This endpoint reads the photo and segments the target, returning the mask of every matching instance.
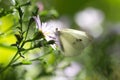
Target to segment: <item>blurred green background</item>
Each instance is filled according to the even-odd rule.
[[[87,32],[92,36],[93,36],[93,40],[90,46],[86,48],[82,54],[78,56],[74,57],[64,57],[61,59],[55,57],[54,52],[51,54],[44,57],[43,58],[43,62],[41,61],[37,63],[37,62],[34,63],[30,65],[19,66],[14,69],[10,69],[9,71],[4,74],[4,76],[0,75],[0,80],[120,80],[120,0],[30,0],[31,1],[31,5],[24,8],[23,7],[23,11],[25,11],[24,17],[25,21],[27,20],[37,4],[42,3],[46,12],[47,10],[49,14],[46,16],[50,16],[50,14],[56,14],[57,18],[53,20],[58,20],[62,23],[64,23],[66,27],[68,27],[83,30]],[[12,47],[10,47],[10,44],[15,43],[16,40],[14,36],[14,27],[15,25],[18,21],[18,15],[15,13],[11,12],[12,8],[14,4],[14,0],[0,0],[0,61],[0,65],[4,65],[9,63],[10,59],[12,58],[16,51],[16,49]],[[29,0],[16,0],[21,4],[22,4],[28,1]],[[48,62],[46,63],[48,64],[44,64],[44,61]],[[57,59],[59,59],[58,62],[57,61],[56,63]]]

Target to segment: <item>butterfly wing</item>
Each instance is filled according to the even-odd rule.
[[[62,49],[61,49],[65,56],[72,56],[77,55],[81,53],[86,46],[87,48],[88,43],[90,42],[89,38],[85,32],[72,29],[63,29],[65,30],[62,30],[61,29],[60,34],[59,38],[61,43]]]

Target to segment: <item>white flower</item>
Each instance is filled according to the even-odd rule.
[[[33,17],[36,23],[36,28],[38,28],[41,32],[42,30],[42,32],[44,35],[47,41],[52,40],[54,40],[57,45],[59,45],[58,35],[56,35],[56,29],[60,30],[66,26],[60,21],[54,20],[43,23],[41,21],[39,17],[39,15],[38,15]],[[55,46],[56,45],[52,45],[52,48],[54,46],[55,49]]]
[[[102,24],[104,19],[104,15],[103,12],[97,9],[91,8],[86,8],[85,10],[78,12],[75,16],[75,22],[84,30],[91,34],[94,38],[98,38],[103,32]]]

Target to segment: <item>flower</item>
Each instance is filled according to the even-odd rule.
[[[43,11],[44,10],[44,6],[42,2],[37,2],[37,6],[39,10],[39,11]]]
[[[55,44],[57,44],[59,47],[59,43],[60,43],[58,38],[57,31],[58,30],[62,30],[60,29],[64,28],[64,24],[60,21],[59,20],[57,21],[58,20],[53,20],[43,23],[41,21],[39,17],[39,15],[33,17],[36,23],[36,28],[40,30],[44,35],[46,40],[48,41],[53,40],[55,41]],[[57,45],[53,45],[52,46],[55,50],[56,46]]]
[[[91,8],[86,8],[85,10],[78,12],[75,16],[75,21],[77,25],[78,23],[78,26],[81,26],[79,27],[86,31],[90,34],[95,38],[98,38],[100,35],[101,37],[101,35],[103,32],[102,24],[104,19],[104,15],[103,12],[97,9]]]

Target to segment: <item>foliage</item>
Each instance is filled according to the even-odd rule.
[[[119,14],[119,7],[120,1],[118,0],[113,1],[111,0],[105,0],[107,1],[102,0],[98,1],[94,0],[88,1],[90,0],[77,0],[73,1],[71,0],[67,1],[61,0],[35,0],[31,1],[27,0],[23,1],[19,0],[8,1],[4,0],[0,0],[0,80],[60,80],[58,79],[65,80],[118,80],[120,79],[119,56],[120,41]],[[88,7],[93,7],[101,10],[104,14],[105,18],[103,23],[102,26],[104,30],[100,37],[94,37],[94,38],[90,46],[89,46],[78,56],[70,57],[66,57],[62,54],[58,48],[54,47],[55,41],[53,40],[47,40],[46,37],[45,33],[43,31],[36,27],[37,21],[35,21],[35,17],[39,15],[40,19],[41,22],[39,22],[41,25],[52,20],[58,20],[63,16],[67,16],[70,22],[69,21],[70,28],[80,29],[84,30],[84,28],[80,27],[79,26],[79,25],[75,23],[74,19],[74,15],[80,10],[81,11]],[[75,73],[73,72],[76,71]],[[73,75],[71,74],[74,73]]]

